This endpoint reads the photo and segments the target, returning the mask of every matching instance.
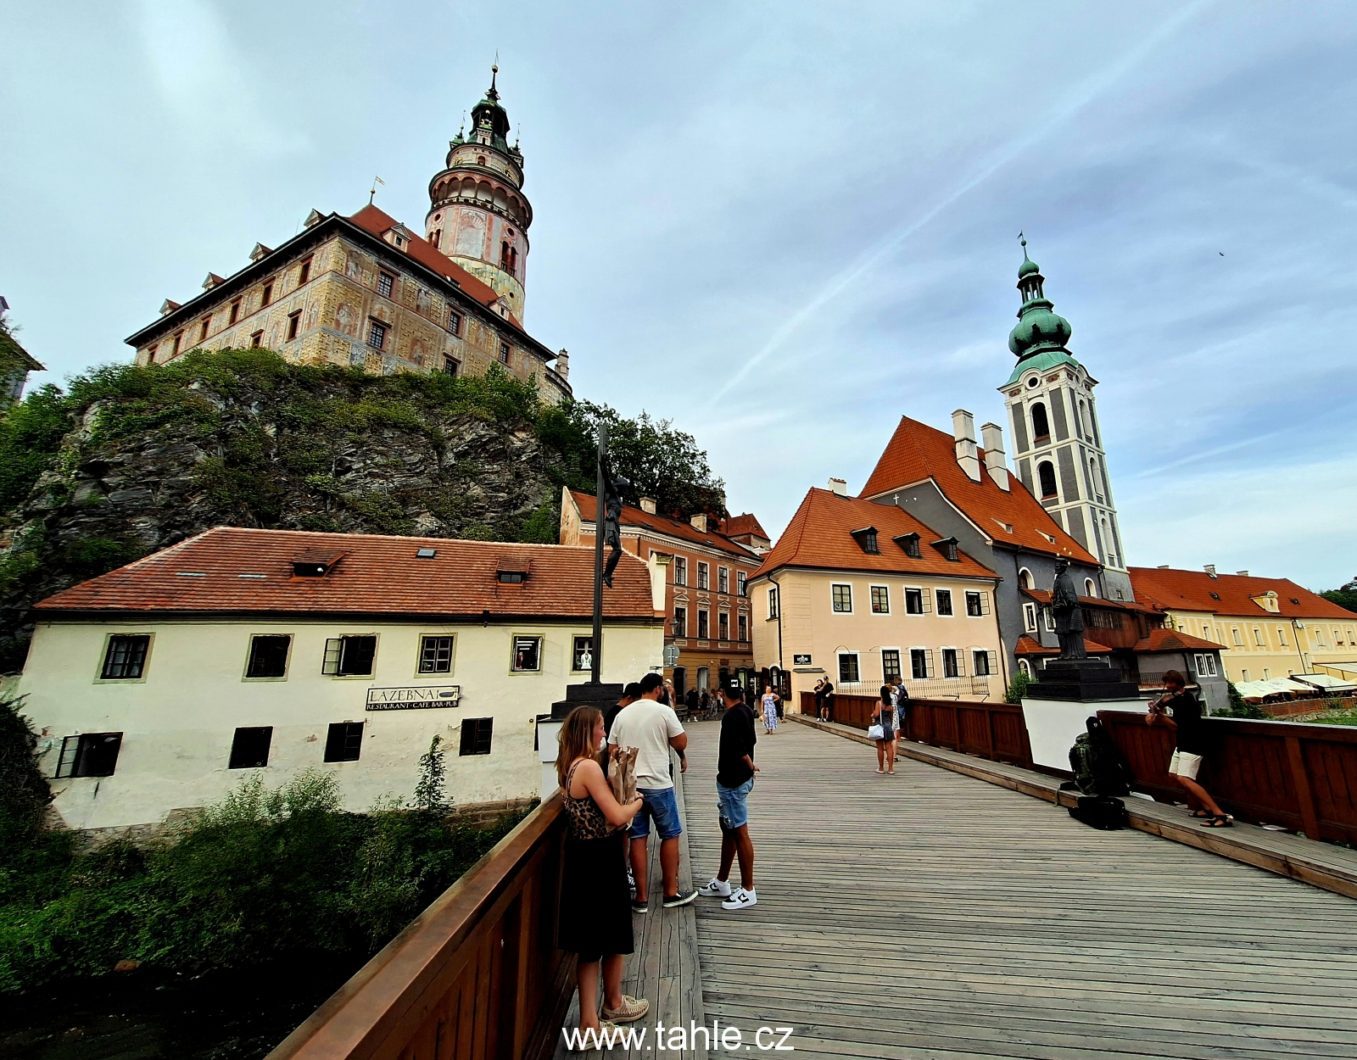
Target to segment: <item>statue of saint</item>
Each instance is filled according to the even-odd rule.
[[[620,538],[620,522],[625,494],[630,491],[631,485],[628,480],[620,476],[615,478],[605,469],[606,494],[604,514],[604,545],[611,550],[607,558],[603,574],[604,584],[611,589],[613,574],[622,554]]]
[[[1056,562],[1051,604],[1052,613],[1061,650],[1060,658],[1064,660],[1081,660],[1086,658],[1083,615],[1072,578],[1069,573],[1069,560],[1061,556]]]

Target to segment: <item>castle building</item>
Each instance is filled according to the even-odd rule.
[[[522,313],[530,206],[521,193],[523,154],[507,145],[508,119],[494,83],[473,112],[476,124],[469,141],[460,133],[451,143],[445,166],[432,180],[425,239],[371,203],[350,216],[311,210],[300,233],[275,248],[256,243],[246,267],[226,277],[209,272],[200,294],[183,303],[166,299],[157,320],[127,338],[140,365],[168,363],[190,351],[264,346],[297,363],[350,365],[378,375],[399,371],[483,374],[494,364],[521,380],[534,380],[543,399],[557,402],[571,395],[568,353],[550,349],[523,328]]]
[[[14,336],[4,318],[8,310],[8,302],[0,295],[0,411],[18,402],[22,397],[29,373],[33,371],[44,371],[45,367],[28,353]]]
[[[1019,358],[1007,382],[1002,387],[1013,433],[1014,457],[1019,478],[1047,512],[1102,565],[1105,595],[1116,600],[1133,600],[1098,422],[1093,391],[1097,381],[1066,349],[1073,330],[1067,320],[1054,312],[1052,302],[1044,295],[1044,278],[1037,264],[1028,257],[1023,239],[1024,259],[1018,270],[1018,286],[1022,299],[1017,323],[1009,335],[1009,348]]]

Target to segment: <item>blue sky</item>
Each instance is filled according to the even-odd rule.
[[[356,211],[377,172],[381,207],[422,231],[427,183],[499,54],[503,98],[522,143],[534,218],[525,320],[539,340],[569,350],[578,395],[670,418],[707,448],[734,510],[753,510],[776,535],[808,488],[838,474],[860,488],[902,412],[946,429],[957,406],[1002,423],[998,385],[1008,378],[1020,228],[1074,334],[1069,348],[1094,373],[1111,477],[1130,561],[1285,576],[1319,590],[1357,576],[1357,464],[1348,449],[1354,412],[1353,337],[1357,332],[1357,72],[1357,13],[1351,3],[923,3],[791,4],[324,3],[193,0],[35,5],[3,0],[10,46],[0,80],[6,159],[0,170],[0,284],[25,343],[56,379],[131,354],[120,340],[153,318],[162,299],[196,294],[204,274],[242,268],[255,241],[276,245],[295,232],[310,209]]]

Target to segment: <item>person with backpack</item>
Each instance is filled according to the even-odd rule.
[[[1186,689],[1186,678],[1178,670],[1168,670],[1163,677],[1165,692],[1150,704],[1145,720],[1148,725],[1167,726],[1175,735],[1175,748],[1167,771],[1186,792],[1191,816],[1202,820],[1203,826],[1213,828],[1228,827],[1233,824],[1233,817],[1222,809],[1197,779],[1206,749],[1206,740],[1200,704],[1194,695]]]

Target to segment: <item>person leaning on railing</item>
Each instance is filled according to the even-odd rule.
[[[577,973],[581,1041],[601,1045],[618,1023],[640,1020],[649,1011],[648,1001],[621,994],[624,956],[635,951],[624,852],[624,831],[643,804],[639,796],[623,805],[614,795],[598,758],[606,746],[603,713],[595,707],[581,706],[567,716],[560,734],[556,770],[568,821],[558,932],[559,948],[578,954]],[[598,1012],[598,982],[601,963],[604,983],[602,1021]]]

